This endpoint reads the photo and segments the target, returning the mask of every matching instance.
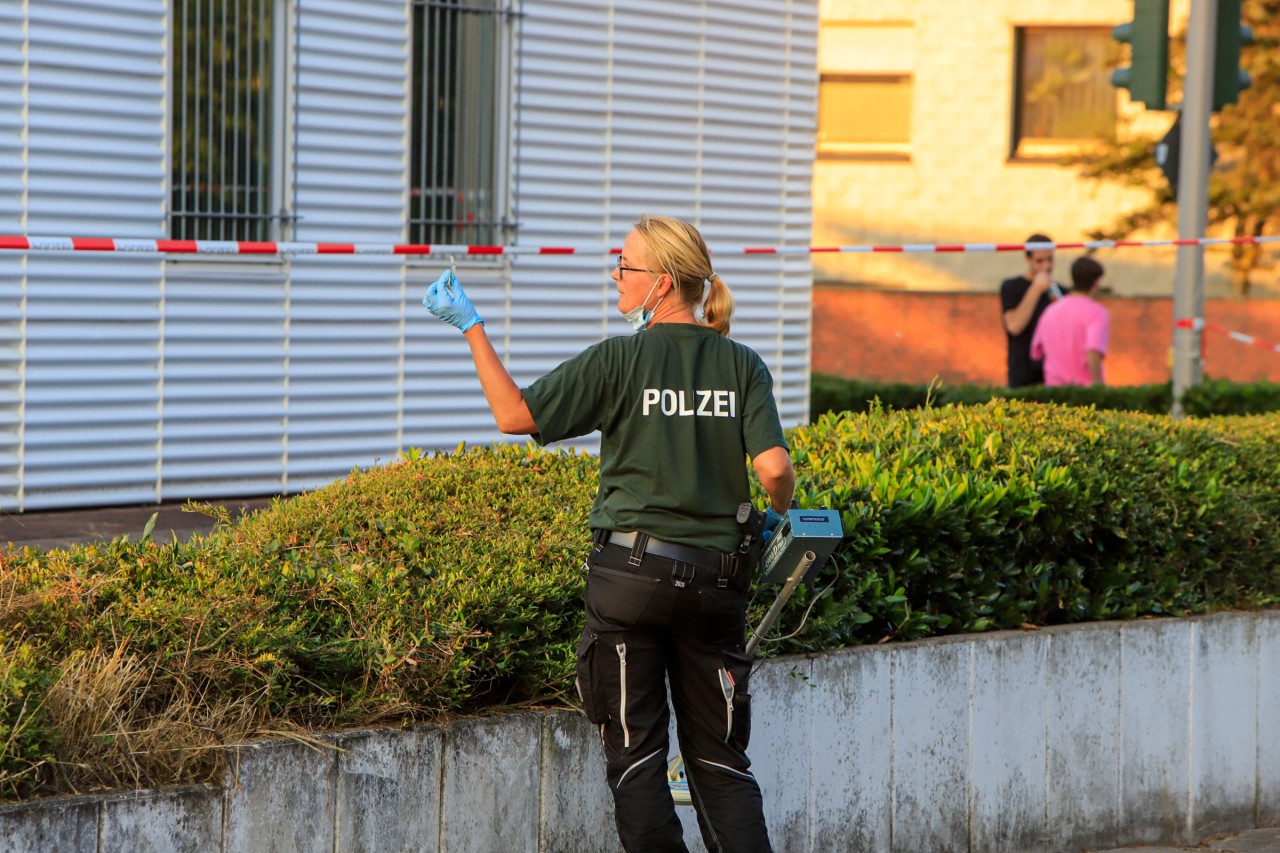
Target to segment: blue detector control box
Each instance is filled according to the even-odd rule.
[[[805,572],[802,582],[810,582],[815,579],[819,570],[841,542],[843,535],[840,512],[827,509],[803,509],[793,508],[787,512],[767,544],[761,559],[762,580],[772,583],[786,583],[795,569],[810,551],[814,553],[815,559]]]

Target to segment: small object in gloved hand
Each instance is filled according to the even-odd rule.
[[[428,287],[423,303],[433,315],[465,332],[473,326],[484,323],[451,269],[441,274],[439,278]]]

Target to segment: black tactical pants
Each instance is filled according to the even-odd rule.
[[[615,545],[597,545],[588,562],[585,629],[578,648],[578,688],[588,720],[600,726],[619,835],[627,853],[688,852],[667,782],[669,711],[665,681],[669,682],[687,780],[705,845],[712,853],[771,853],[760,792],[745,752],[750,734],[749,658],[744,654],[746,578],[736,578],[728,589],[717,586],[717,573],[647,552],[636,566],[628,562],[629,550]]]

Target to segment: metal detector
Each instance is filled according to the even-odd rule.
[[[777,619],[783,607],[800,584],[814,581],[819,571],[842,540],[843,531],[839,512],[827,509],[810,510],[793,508],[786,513],[765,548],[760,561],[762,582],[783,584],[772,605],[752,634],[745,648],[747,656],[753,656],[767,632]],[[678,753],[669,764],[667,778],[675,805],[692,805],[682,757]]]

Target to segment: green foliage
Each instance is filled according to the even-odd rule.
[[[954,404],[973,405],[1004,398],[1076,406],[1093,406],[1100,409],[1144,412],[1154,414],[1168,413],[1171,403],[1171,393],[1169,384],[1136,386],[1054,387],[1039,386],[1016,389],[992,386],[951,386],[936,382],[931,385],[916,383],[888,383],[855,379],[847,379],[816,373],[811,377],[811,410],[815,416],[828,412],[865,412],[877,408],[895,410]],[[1280,390],[1275,394],[1276,408],[1280,410]]]
[[[506,446],[468,449],[357,472],[327,488],[281,501],[232,524],[225,510],[213,534],[184,544],[119,539],[65,550],[0,554],[0,797],[133,784],[143,786],[208,778],[217,746],[259,733],[417,719],[521,704],[570,702],[574,645],[582,624],[586,516],[597,487],[598,460],[588,455]],[[1280,473],[1280,417],[1220,418],[1195,421],[997,399],[984,405],[832,414],[791,432],[801,505],[839,508],[847,535],[816,586],[800,588],[774,633],[797,635],[765,648],[792,652],[957,632],[1198,611],[1280,602],[1277,477]],[[750,617],[757,625],[777,587],[760,587]]]
[[[1243,18],[1256,35],[1253,45],[1243,47],[1241,65],[1252,75],[1252,87],[1241,92],[1238,103],[1226,107],[1213,117],[1212,135],[1221,157],[1211,173],[1209,184],[1209,224],[1238,237],[1257,237],[1280,228],[1280,126],[1273,108],[1280,96],[1280,0],[1243,0]],[[1098,148],[1067,159],[1068,164],[1079,166],[1084,177],[1150,190],[1150,203],[1125,214],[1108,226],[1089,233],[1091,239],[1122,239],[1158,223],[1176,223],[1176,203],[1153,157],[1157,138],[1117,137],[1102,141]],[[1265,255],[1258,244],[1239,244],[1232,246],[1232,267],[1237,291],[1248,291],[1250,272],[1263,263]],[[1185,30],[1171,42],[1175,87],[1180,90],[1185,71]],[[1180,100],[1180,91],[1171,96],[1170,103]]]
[[[1183,398],[1184,409],[1189,415],[1198,416],[1261,414],[1280,411],[1280,384],[1264,381],[1248,383],[1236,383],[1224,381],[1207,381],[1188,388]]]
[[[835,557],[835,579],[814,606],[806,630],[786,646],[792,650],[1019,626],[1197,612],[1208,608],[1274,601],[1280,593],[1280,538],[1271,521],[1277,503],[1272,485],[1280,457],[1267,443],[1279,430],[1242,420],[1207,423],[1175,422],[1167,418],[998,400],[982,406],[828,415],[793,435],[793,454],[805,477],[799,495],[800,505],[840,507],[846,536]],[[798,608],[787,612],[781,631],[798,627]]]
[[[37,658],[36,650],[30,644],[16,643],[0,630],[0,799],[11,798],[28,788],[47,759],[47,742],[56,735],[41,725],[40,709],[44,692],[53,681],[52,668]]]
[[[927,385],[919,383],[887,383],[813,374],[811,381],[811,410],[816,415],[828,412],[866,412],[878,406],[886,410],[919,408],[931,403],[936,406],[955,404],[974,405],[998,399],[1011,399],[1076,406],[1091,406],[1100,410],[1129,411],[1165,415],[1171,408],[1171,388],[1167,383],[1136,386],[1070,386],[1009,389],[1004,387]],[[1257,414],[1280,411],[1280,384],[1268,382],[1240,383],[1211,379],[1192,387],[1184,394],[1183,405],[1186,413],[1194,417],[1235,414]]]
[[[178,718],[189,729],[220,729],[208,716],[235,723],[217,742],[232,742],[257,730],[346,726],[530,702],[560,701],[580,627],[586,517],[596,488],[597,459],[587,455],[506,446],[468,450],[361,471],[324,489],[281,501],[232,525],[224,509],[206,508],[225,519],[209,537],[167,545],[121,539],[47,553],[33,550],[0,555],[0,629],[35,656],[11,682],[27,691],[27,670],[58,675],[80,668],[86,652],[115,661],[122,657],[146,662],[147,679],[131,691],[138,698],[112,728],[145,732]],[[40,732],[86,725],[45,708],[26,740],[3,751],[0,768],[25,767],[47,742]],[[67,774],[65,765],[24,776],[18,786],[24,793],[91,787],[110,774]],[[134,776],[151,784],[180,781],[189,768],[150,754],[118,757],[142,765]],[[30,695],[0,679],[0,726],[40,707],[24,702]],[[75,683],[65,689],[99,695],[102,685]],[[170,752],[210,746],[200,740],[171,745]],[[184,701],[216,710],[208,713],[174,706]],[[96,698],[68,704],[89,707]]]

